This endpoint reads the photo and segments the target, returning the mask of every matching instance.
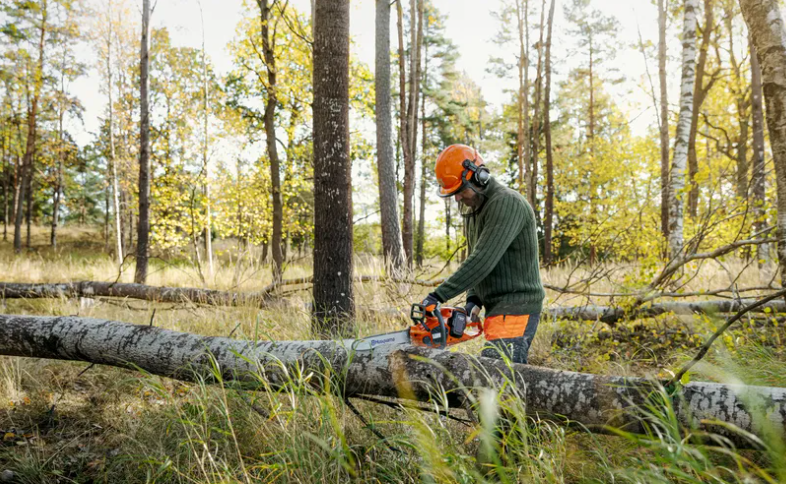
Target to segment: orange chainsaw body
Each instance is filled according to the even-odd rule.
[[[483,327],[481,321],[467,321],[462,336],[458,337],[451,335],[451,325],[458,312],[469,319],[464,309],[444,306],[438,308],[447,329],[447,345],[441,345],[442,333],[440,322],[435,313],[426,311],[421,306],[416,304],[413,308],[411,318],[414,324],[409,329],[411,344],[424,347],[439,348],[465,342],[474,339],[483,334]],[[415,309],[419,307],[424,310]]]

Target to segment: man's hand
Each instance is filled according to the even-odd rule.
[[[431,293],[420,303],[424,307],[427,313],[432,313],[436,307],[436,305],[442,302],[436,295],[435,293]]]
[[[479,314],[481,310],[482,306],[479,299],[476,297],[470,297],[467,301],[465,306],[465,310],[471,322],[479,321]]]

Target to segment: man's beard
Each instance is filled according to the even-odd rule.
[[[465,200],[467,199],[462,199],[459,203],[464,205],[465,207],[473,209],[478,207],[480,201],[480,197],[477,195],[471,199]]]

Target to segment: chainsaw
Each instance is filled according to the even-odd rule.
[[[464,308],[451,307],[436,305],[428,309],[421,304],[415,303],[411,305],[410,318],[413,324],[405,330],[369,336],[358,339],[348,339],[343,341],[346,347],[356,351],[367,351],[379,346],[393,344],[397,345],[404,344],[440,349],[474,339],[483,334],[483,327],[480,321],[471,321]]]

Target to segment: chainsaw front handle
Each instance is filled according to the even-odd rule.
[[[448,333],[447,327],[444,318],[441,313],[441,306],[439,303],[427,307],[419,303],[412,303],[410,317],[414,323],[419,324],[424,328],[426,332],[431,333],[432,346],[442,350],[447,347]],[[426,323],[426,317],[428,313],[430,313],[435,316],[439,324],[439,337],[440,341],[436,344],[434,335]]]
[[[447,327],[443,316],[441,312],[441,305],[436,303],[436,307],[433,312],[436,316],[438,321],[441,335],[441,339],[439,343],[439,349],[444,349],[447,347],[448,333]]]

